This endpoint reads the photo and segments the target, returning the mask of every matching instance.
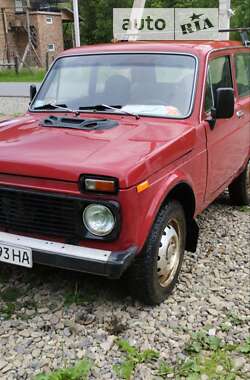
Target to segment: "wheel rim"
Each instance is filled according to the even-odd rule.
[[[162,287],[167,287],[172,281],[177,271],[179,265],[181,253],[179,232],[178,223],[175,221],[173,221],[168,223],[162,234],[160,242],[160,246],[158,252],[157,271],[159,282]]]

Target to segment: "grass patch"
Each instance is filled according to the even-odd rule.
[[[240,344],[237,349],[238,351],[239,352],[243,354],[250,355],[250,337],[246,339],[244,343]]]
[[[250,210],[250,207],[248,206],[240,206],[239,209],[239,211],[244,212],[248,212],[249,214]]]
[[[0,309],[0,315],[2,319],[6,320],[11,319],[12,315],[16,312],[16,309],[17,301],[21,294],[18,288],[10,287],[8,288],[7,288],[1,292],[0,293],[0,299],[4,300],[4,304]]]
[[[78,363],[73,367],[63,369],[59,369],[53,372],[46,374],[45,373],[37,375],[34,379],[35,380],[87,380],[89,377],[90,372],[91,368],[91,362],[87,359],[84,360]]]
[[[14,70],[4,69],[5,70],[0,70],[0,82],[41,82],[43,79],[45,75],[45,70],[39,69],[33,70],[31,71],[26,69],[20,70],[20,71],[17,75]]]
[[[186,360],[180,362],[174,367],[163,361],[160,362],[158,371],[158,375],[164,379],[168,379],[169,375],[176,380],[186,379],[189,380],[201,380],[202,375],[206,375],[207,380],[225,380],[248,379],[247,374],[242,372],[241,369],[234,368],[234,362],[233,357],[240,355],[250,355],[250,338],[246,339],[244,343],[231,345],[223,343],[220,338],[213,336],[209,336],[206,331],[202,330],[192,335],[189,343],[186,347],[185,352],[190,356],[187,356]]]
[[[227,316],[228,321],[233,325],[236,326],[240,326],[245,324],[244,320],[239,316],[238,315],[233,313],[229,313]]]
[[[17,300],[20,296],[21,295],[19,289],[12,287],[6,289],[0,293],[0,297],[1,297],[3,301],[8,302],[16,302]]]
[[[236,378],[236,374],[233,371],[233,364],[231,359],[228,353],[221,350],[214,352],[204,355],[198,355],[194,357],[189,359],[181,365],[178,371],[177,376],[184,377],[191,380],[199,380],[202,374],[207,376],[209,380],[211,379],[218,380],[233,380]]]
[[[216,336],[209,336],[206,331],[202,330],[195,333],[193,334],[190,340],[185,349],[186,353],[191,354],[195,353],[199,353],[203,350],[212,351],[216,351],[221,348],[223,344],[222,343],[221,339]]]
[[[113,368],[117,376],[120,378],[127,380],[131,379],[137,365],[139,364],[151,362],[157,360],[159,357],[159,353],[153,350],[147,350],[140,352],[136,347],[132,346],[125,340],[117,340],[117,344],[119,348],[125,355],[124,361],[119,364],[114,365]]]
[[[79,305],[83,305],[87,303],[90,303],[95,301],[97,297],[97,291],[91,288],[85,288],[84,293],[83,290],[79,289],[78,283],[76,281],[75,285],[75,289],[74,290],[70,290],[64,294],[64,305],[65,307],[69,307],[73,304]]]
[[[16,307],[14,303],[7,303],[1,308],[0,309],[0,316],[3,320],[7,320],[11,319],[12,315],[15,313],[16,309]]]

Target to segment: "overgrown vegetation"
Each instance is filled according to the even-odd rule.
[[[45,70],[39,69],[32,69],[32,71],[27,69],[22,69],[17,75],[15,71],[16,70],[8,69],[2,69],[4,70],[0,70],[0,82],[41,82],[43,79],[45,74]]]
[[[86,360],[81,361],[74,366],[69,368],[59,369],[53,372],[46,374],[45,373],[37,375],[34,379],[35,380],[87,380],[89,377],[90,372],[91,368],[91,363],[88,359],[84,359]]]
[[[201,380],[202,375],[206,375],[207,380],[223,380],[248,379],[248,374],[241,371],[241,368],[235,367],[234,360],[237,355],[250,355],[250,338],[241,344],[233,344],[235,345],[224,344],[221,339],[216,336],[210,336],[206,331],[202,330],[193,334],[184,352],[189,355],[185,360],[179,363],[174,368],[163,361],[160,364],[158,374],[165,380],[169,374],[176,380],[184,378],[188,380]]]
[[[160,364],[158,375],[165,379],[167,375],[172,375],[177,380],[184,378],[188,380],[200,380],[202,375],[206,375],[208,380],[225,380],[248,379],[248,374],[242,372],[240,368],[235,367],[233,358],[237,357],[238,354],[249,355],[250,353],[250,338],[246,339],[246,341],[238,345],[232,345],[224,344],[217,336],[210,336],[204,331],[199,331],[198,333],[194,334],[186,348],[186,353],[190,355],[185,360],[179,363],[173,368],[163,361]]]
[[[7,287],[3,289],[5,290],[0,291],[0,320],[8,320],[12,318],[14,314],[20,319],[26,320],[31,318],[21,310],[24,308],[27,310],[37,310],[37,304],[33,299],[22,301],[22,292],[18,288],[14,287]],[[7,281],[2,273],[0,279],[0,283],[4,283]]]
[[[64,298],[64,305],[65,307],[69,307],[73,304],[79,305],[83,305],[95,301],[97,297],[97,293],[89,286],[90,287],[85,286],[84,289],[80,289],[78,283],[76,281],[74,289],[71,289],[66,292]]]
[[[152,371],[152,373],[164,379],[172,378],[176,380],[199,380],[206,375],[206,380],[246,380],[249,378],[247,373],[242,370],[242,368],[235,365],[235,360],[241,357],[250,355],[250,337],[239,344],[226,344],[218,336],[211,334],[210,329],[204,329],[192,334],[184,350],[186,358],[177,362],[175,366],[171,365],[163,360],[158,361],[160,354],[153,350],[139,351],[136,347],[132,346],[125,340],[118,340],[117,344],[120,350],[124,355],[123,359],[119,364],[115,364],[113,368],[119,379],[132,380],[137,365],[144,363],[151,363]],[[230,314],[227,321],[231,327],[245,323],[236,315]],[[152,364],[155,360],[159,364]]]
[[[138,364],[146,363],[156,361],[159,357],[159,353],[153,350],[146,350],[141,352],[135,347],[131,345],[125,340],[118,340],[117,344],[119,348],[125,355],[124,360],[120,363],[113,366],[114,370],[118,377],[123,379],[130,380],[133,374],[135,369]]]

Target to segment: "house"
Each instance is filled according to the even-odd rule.
[[[24,0],[0,0],[0,63],[9,63],[13,62],[15,56],[18,56],[20,62],[33,64],[45,67],[47,61],[51,62],[55,57],[64,50],[63,23],[73,23],[73,12],[69,9],[59,7],[61,3],[65,2],[61,0],[42,1],[32,0],[28,1]]]

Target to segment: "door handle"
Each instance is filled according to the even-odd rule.
[[[239,110],[239,112],[238,110],[236,114],[238,118],[240,118],[244,117],[245,113],[243,111]]]

